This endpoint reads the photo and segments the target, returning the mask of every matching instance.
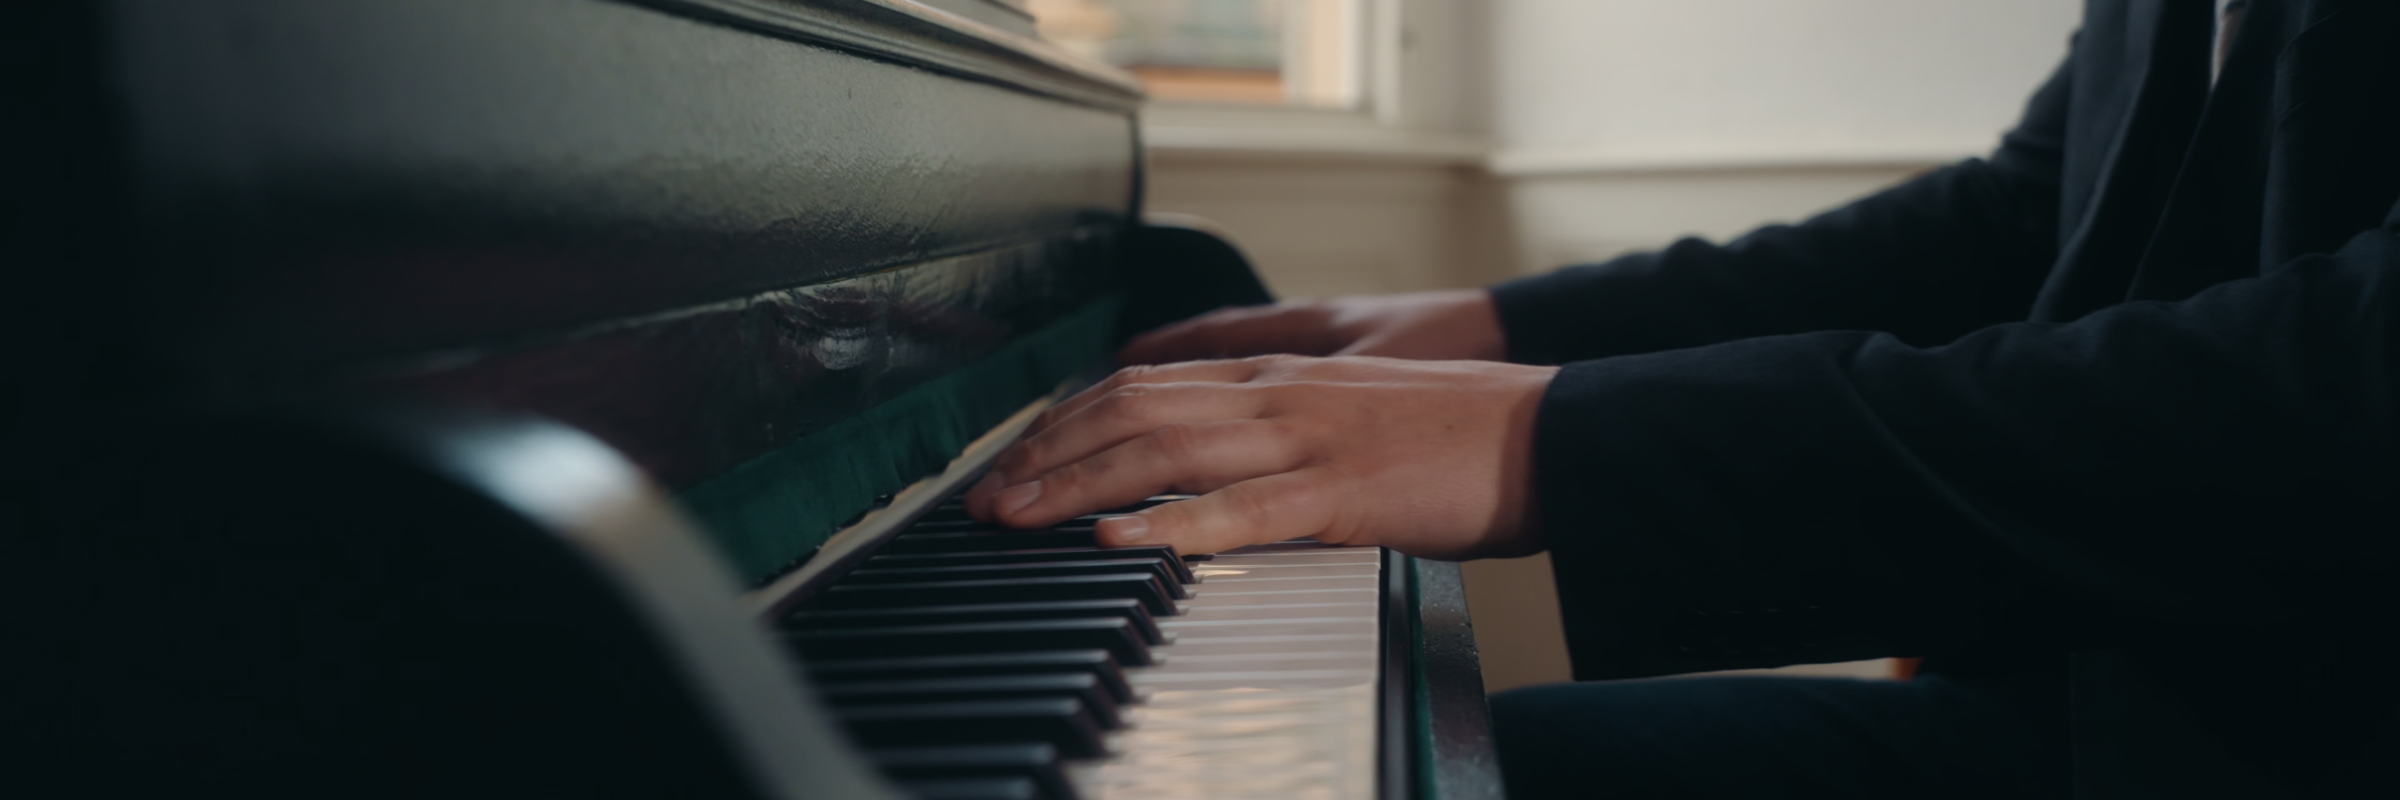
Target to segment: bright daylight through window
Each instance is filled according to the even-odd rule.
[[[1362,97],[1361,61],[1365,0],[1032,0],[1030,6],[1044,36],[1069,48],[1135,72],[1159,101],[1292,106],[1335,109],[1357,109]]]

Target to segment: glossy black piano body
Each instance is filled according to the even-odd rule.
[[[729,593],[818,563],[825,535],[921,476],[955,469],[957,431],[917,425],[874,454],[883,475],[785,483],[784,510],[760,517],[724,478],[1056,333],[1052,346],[948,424],[990,426],[1063,379],[1103,365],[1107,336],[1259,295],[1229,247],[1194,232],[1141,226],[1138,86],[1042,43],[1010,0],[224,0],[112,0],[53,11],[70,76],[47,102],[76,170],[53,189],[85,212],[54,232],[89,268],[58,269],[66,296],[104,297],[122,313],[79,343],[74,364],[35,376],[85,391],[42,412],[58,433],[27,446],[66,465],[37,527],[57,531],[51,582],[28,594],[43,655],[12,732],[22,756],[94,793],[865,796],[885,789],[799,683],[765,689],[786,668]],[[1493,790],[1479,684],[1454,568],[1393,558],[1386,573],[1382,796],[1478,796]],[[884,519],[886,534],[932,504]]]

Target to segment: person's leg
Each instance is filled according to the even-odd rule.
[[[1510,799],[1521,800],[1560,797],[1692,798],[1829,797],[1855,798],[2044,797],[2065,795],[2067,746],[2054,709],[2059,698],[2033,697],[2009,688],[1974,687],[1937,676],[1904,681],[1728,676],[1548,685],[1500,693],[1491,699],[1495,738]]]

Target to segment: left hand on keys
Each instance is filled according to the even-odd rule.
[[[1188,554],[1304,537],[1341,545],[1383,545],[1426,558],[1453,559],[1531,554],[1541,548],[1532,523],[1532,436],[1538,403],[1557,368],[1474,361],[1429,362],[1365,357],[1261,357],[1128,368],[1043,413],[965,499],[974,517],[1018,527],[1040,527],[1166,492],[1202,496],[1100,521],[1096,530],[1103,545],[1172,544]]]

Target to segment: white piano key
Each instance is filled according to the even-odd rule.
[[[1162,629],[1176,631],[1177,643],[1157,649],[1167,659],[1157,667],[1128,669],[1128,679],[1145,692],[1145,701],[1126,710],[1130,727],[1111,735],[1113,757],[1072,765],[1070,773],[1088,800],[1214,798],[1313,798],[1365,800],[1376,796],[1377,675],[1381,665],[1381,550],[1368,548],[1333,548],[1305,540],[1244,548],[1192,566],[1211,589],[1194,600],[1184,615],[1161,620]]]

